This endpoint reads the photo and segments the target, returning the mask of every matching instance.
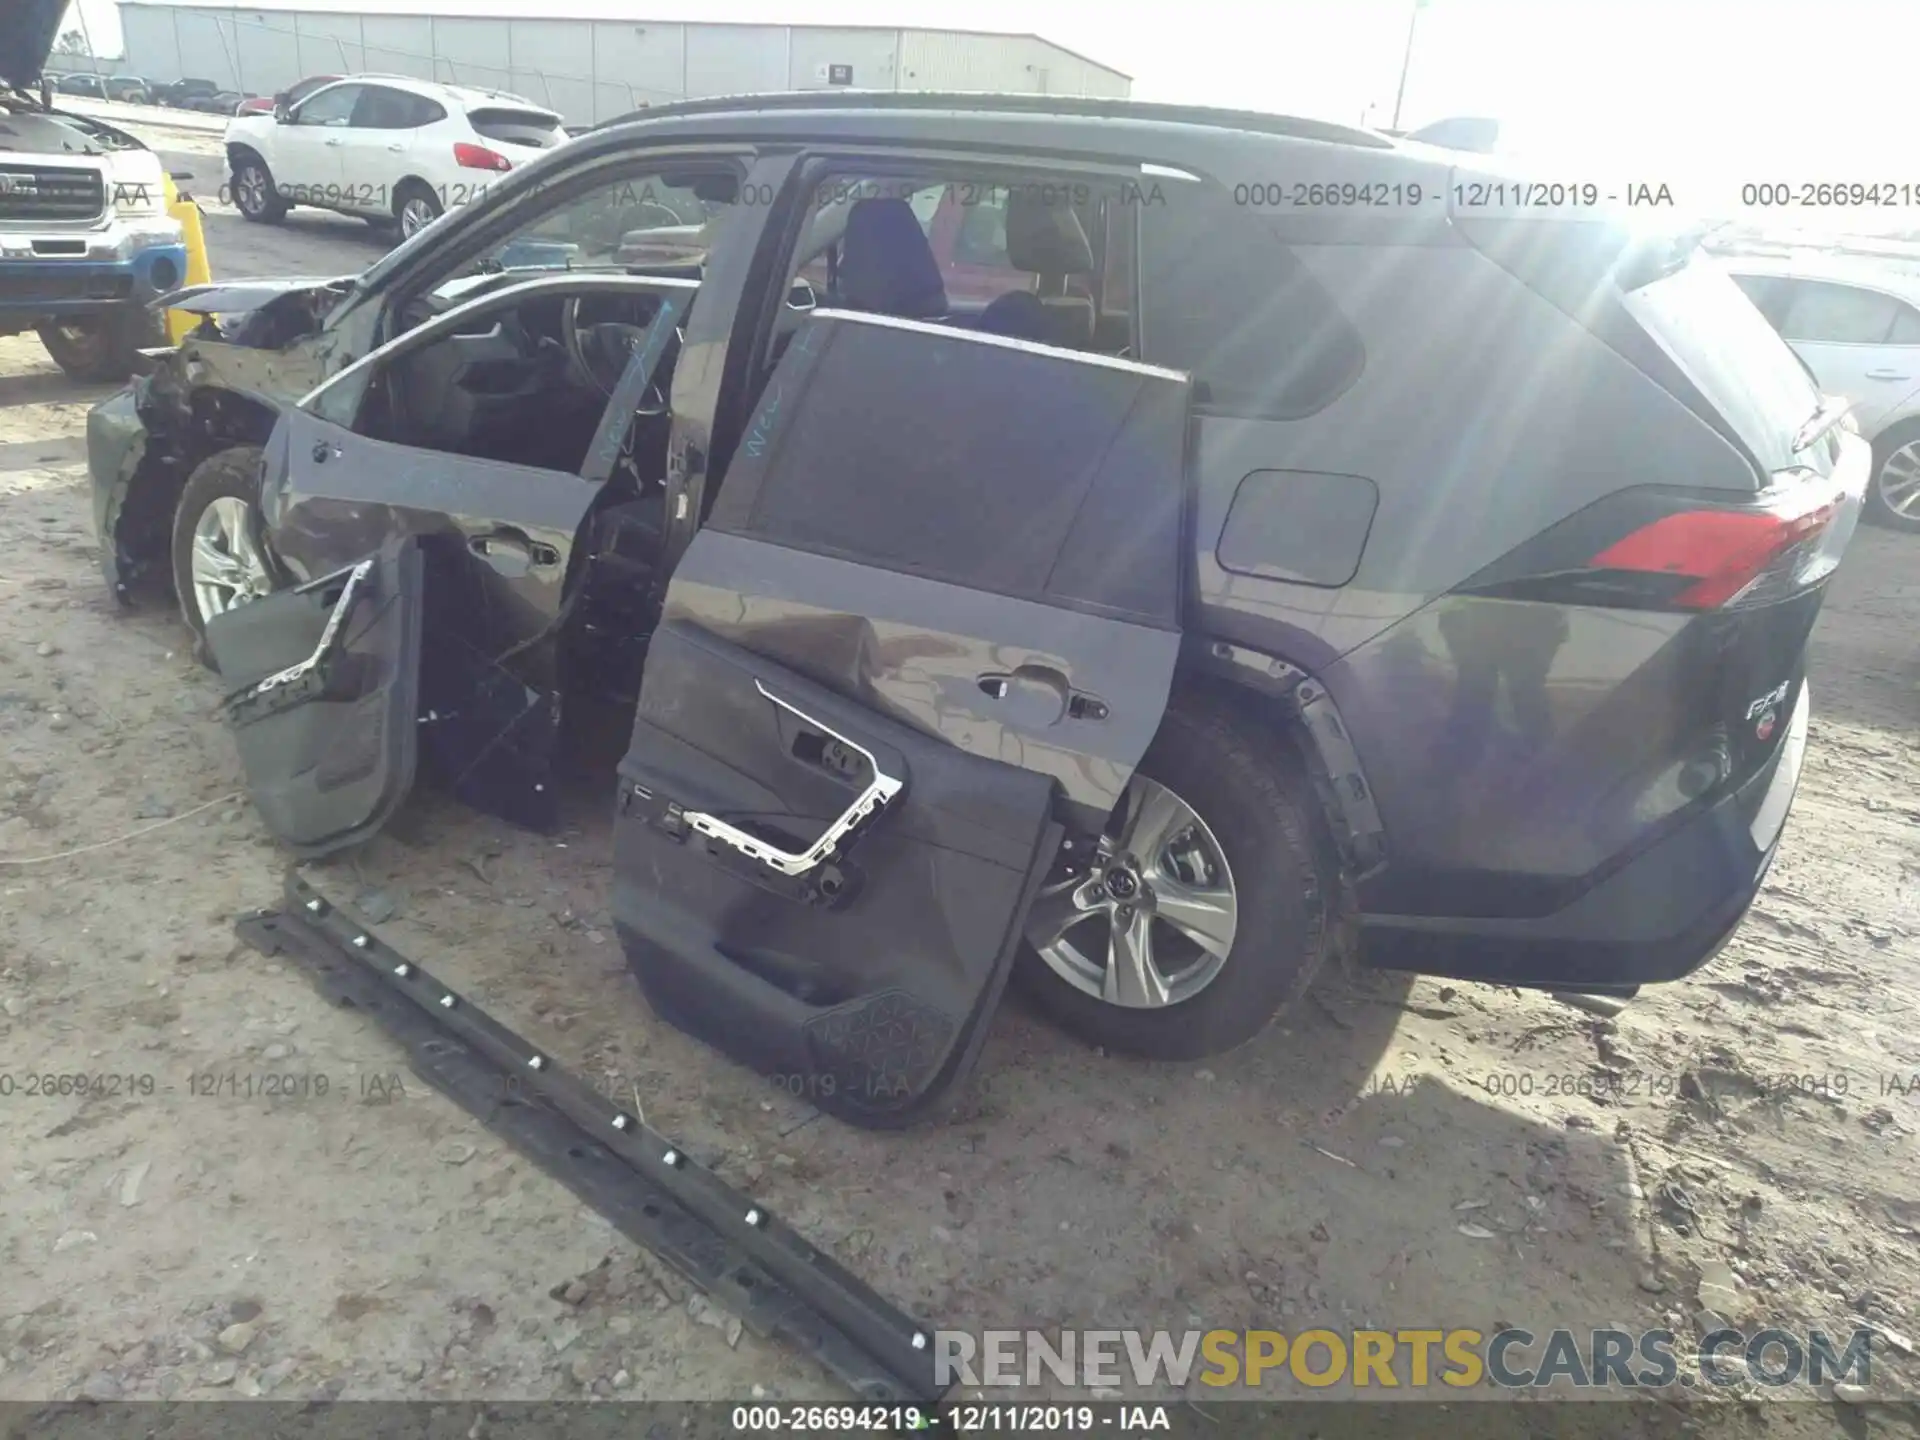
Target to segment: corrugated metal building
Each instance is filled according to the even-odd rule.
[[[789,90],[972,90],[1126,98],[1130,77],[1033,35],[897,28],[678,22],[549,16],[540,18],[308,9],[250,9],[230,5],[120,0],[125,53],[120,69],[157,81],[199,77],[248,94],[271,94],[312,73],[388,72],[516,92],[554,107],[572,124],[595,123],[649,104],[720,95]]]

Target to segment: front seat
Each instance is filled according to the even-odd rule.
[[[896,198],[863,198],[852,205],[842,240],[835,303],[845,308],[909,319],[942,319],[948,314],[948,301],[938,262],[916,216],[905,200]]]
[[[980,315],[980,330],[1075,349],[1090,349],[1095,335],[1095,311],[1092,299],[1064,293],[1067,276],[1090,274],[1094,267],[1091,245],[1079,217],[1071,206],[1029,186],[1015,188],[1007,200],[1006,245],[1010,266],[1039,276],[1041,296],[1021,291],[998,296]]]
[[[1013,290],[999,295],[982,310],[974,328],[978,333],[1045,343],[1051,334],[1051,321],[1048,309],[1040,297],[1029,290]]]

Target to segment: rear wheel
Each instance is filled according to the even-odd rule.
[[[1062,1027],[1093,1046],[1153,1059],[1197,1059],[1229,1050],[1254,1037],[1304,990],[1330,951],[1338,890],[1311,785],[1297,763],[1275,740],[1221,702],[1177,697],[1092,858],[1065,857],[1044,885],[1029,915],[1021,972],[1037,1003]]]
[[[246,444],[221,451],[201,462],[189,476],[176,509],[172,542],[173,579],[183,618],[195,637],[196,654],[203,664],[211,664],[204,646],[204,625],[212,617],[274,592],[286,582],[284,572],[269,550],[259,506],[261,447]]]
[[[159,344],[163,335],[154,317],[142,308],[129,306],[106,312],[44,322],[37,331],[50,356],[70,378],[86,381],[124,380],[132,372],[141,346]]]
[[[1868,488],[1865,507],[1868,518],[1881,525],[1911,532],[1920,531],[1920,424],[1907,424],[1895,428],[1876,441],[1874,452],[1874,472]]]
[[[419,180],[407,180],[398,187],[395,196],[395,215],[401,238],[408,239],[429,225],[444,212],[438,197],[429,186]]]
[[[241,151],[233,157],[232,166],[233,175],[232,192],[235,205],[247,221],[259,223],[279,223],[291,207],[280,194],[265,161],[252,151]]]

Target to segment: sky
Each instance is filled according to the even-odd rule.
[[[1402,119],[1410,127],[1452,114],[1500,118],[1506,143],[1526,155],[1615,169],[1612,179],[1659,179],[1659,170],[1709,165],[1757,179],[1815,180],[1838,163],[1837,179],[1920,180],[1913,69],[1920,52],[1920,4],[1902,0],[1428,0],[1418,13]],[[679,0],[554,0],[556,13],[647,19],[923,26],[1034,32],[1133,75],[1136,99],[1241,106],[1380,126],[1389,123],[1415,0],[1192,0],[1129,7],[1100,0]],[[524,0],[306,0],[305,7],[258,3],[244,8],[379,9],[468,14],[525,14]],[[118,20],[113,0],[79,0],[99,51],[117,50]],[[1568,179],[1594,178],[1579,168]]]

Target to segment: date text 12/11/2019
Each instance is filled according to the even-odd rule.
[[[1408,182],[1274,181],[1236,184],[1231,192],[1235,205],[1263,209],[1401,209],[1534,215],[1571,214],[1624,207],[1674,209],[1678,206],[1671,186],[1663,182],[1635,182],[1605,185],[1592,181],[1496,181],[1474,180],[1445,185]]]

